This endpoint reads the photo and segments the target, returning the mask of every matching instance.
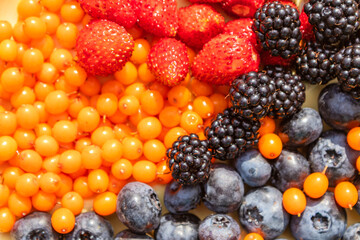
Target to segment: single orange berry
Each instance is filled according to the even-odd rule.
[[[259,140],[259,145],[258,143],[259,150],[264,157],[268,159],[274,159],[278,157],[281,153],[282,149],[282,142],[278,135],[271,133],[270,133],[263,135]]]
[[[355,150],[360,151],[360,127],[355,127],[350,130],[347,135],[347,141],[350,147]]]
[[[10,210],[9,208],[0,208],[0,233],[5,233],[10,232],[13,227],[15,223],[16,219],[14,215]]]
[[[141,182],[148,183],[155,181],[157,168],[156,166],[153,162],[145,160],[140,160],[135,163],[133,167],[133,175],[134,179]]]
[[[104,160],[108,162],[112,163],[116,161],[122,157],[122,148],[123,150],[122,144],[119,140],[115,139],[108,139],[103,145],[101,149],[102,151],[101,155]]]
[[[358,199],[358,191],[354,185],[351,182],[345,181],[336,185],[334,192],[336,202],[342,207],[344,208],[348,208],[352,209],[353,206],[357,203]]]
[[[60,187],[58,191],[56,192],[56,196],[60,198],[68,192],[72,190],[73,186],[73,180],[68,175],[61,173],[59,175],[61,180],[60,183]]]
[[[307,195],[312,198],[319,198],[323,196],[326,192],[328,188],[329,183],[328,179],[324,173],[317,172],[311,174],[306,178],[304,182],[303,189],[306,194]]]
[[[246,235],[244,239],[245,240],[264,240],[264,239],[260,234],[256,233],[250,233]]]
[[[153,139],[157,138],[160,134],[162,129],[162,127],[161,123],[158,118],[154,117],[148,117],[143,119],[138,123],[137,128],[139,135],[142,139]]]
[[[202,130],[203,128],[203,120],[199,114],[193,111],[191,111],[190,110],[182,113],[180,122],[180,126],[188,132],[195,133],[196,133]]]
[[[93,208],[96,213],[102,216],[107,216],[112,214],[115,213],[116,209],[117,197],[113,192],[105,192],[96,196],[93,202]]]
[[[61,179],[59,175],[55,173],[50,172],[46,172],[40,176],[40,186],[41,190],[47,193],[54,193],[58,191],[60,187]]]
[[[95,193],[101,193],[106,191],[108,187],[109,182],[109,178],[108,173],[101,169],[95,169],[97,170],[92,170],[88,175],[88,183],[89,189]]]
[[[10,194],[10,191],[8,186],[4,184],[0,184],[0,207],[2,207],[6,205]]]
[[[165,159],[166,157],[166,149],[163,143],[163,142],[160,141],[156,139],[151,139],[144,143],[144,156],[149,160],[153,162],[160,162],[160,161]]]
[[[21,195],[15,192],[11,193],[8,200],[8,206],[11,212],[17,217],[23,217],[30,213],[32,208],[31,198],[22,196]]]
[[[271,118],[267,116],[266,117],[260,120],[261,126],[259,130],[259,133],[260,137],[268,133],[274,133],[275,131],[275,127],[276,127],[274,119]]]
[[[55,211],[52,215],[51,220],[52,226],[56,232],[57,231],[58,233],[65,234],[71,232],[75,226],[75,217],[74,215],[69,209],[65,208],[60,208],[56,210]]]
[[[121,159],[112,164],[111,168],[111,172],[114,177],[120,180],[125,180],[131,177],[133,171],[133,167],[131,162],[129,160],[125,159]]]
[[[34,195],[39,191],[39,187],[40,187],[39,181],[36,175],[29,173],[25,173],[18,178],[16,182],[15,188],[17,192],[18,193],[23,196],[25,197],[29,197]]]
[[[13,189],[15,188],[17,179],[25,172],[18,167],[6,167],[2,174],[3,182],[3,183],[11,189]]]
[[[173,178],[171,172],[171,171],[169,168],[166,160],[165,160],[163,161],[162,161],[157,164],[156,181],[157,182],[161,184],[166,184],[170,182]]]
[[[143,144],[138,138],[134,137],[125,137],[122,142],[123,146],[123,157],[130,160],[135,160],[139,158],[143,153]]]
[[[56,199],[57,201],[56,195],[53,193],[47,193],[43,191],[39,190],[34,196],[33,195],[31,200],[33,206],[36,210],[41,211],[48,212],[52,210],[56,204]]]
[[[93,196],[94,194],[90,189],[88,183],[88,178],[85,176],[81,176],[83,177],[79,177],[74,181],[73,190],[78,193],[84,198],[89,198]]]
[[[306,199],[305,195],[300,189],[296,188],[288,188],[283,194],[283,205],[285,209],[288,213],[292,215],[296,215],[300,216],[301,213],[305,210],[306,206]]]
[[[66,208],[73,212],[74,215],[77,215],[81,213],[83,209],[84,205],[84,201],[82,197],[79,193],[75,192],[68,192],[62,197],[61,201],[61,205]]]

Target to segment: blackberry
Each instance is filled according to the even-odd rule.
[[[189,135],[181,136],[173,143],[172,148],[167,149],[168,164],[170,169],[172,173],[173,178],[181,184],[186,185],[193,185],[199,183],[204,182],[208,179],[210,170],[210,162],[212,158],[212,154],[208,149],[208,145],[209,145],[207,140],[199,140],[198,135],[194,134]]]
[[[212,152],[215,158],[222,160],[231,160],[237,157],[248,148],[257,144],[258,143],[259,135],[260,122],[258,120],[254,121],[242,118],[241,116],[236,113],[234,108],[225,109],[223,113],[219,113],[216,118],[212,121],[211,126],[205,129],[205,134],[209,142],[209,148]]]
[[[345,44],[350,40],[351,36],[357,32],[360,26],[360,16],[358,8],[358,3],[354,0],[310,0],[304,7],[304,12],[308,15],[310,24],[313,25],[313,28],[317,41],[323,45],[335,46],[339,46]]]
[[[311,84],[319,84],[323,85],[327,83],[331,80],[335,78],[334,69],[334,65],[332,59],[337,50],[329,50],[322,47],[322,45],[316,42],[307,42],[299,57],[297,57],[296,63],[297,67],[296,69],[298,74],[305,80]]]
[[[273,84],[275,85],[275,92],[273,96],[275,100],[271,107],[268,115],[273,118],[281,119],[292,115],[299,111],[301,107],[305,100],[305,85],[301,81],[300,75],[293,75],[290,70],[288,70],[281,66],[265,66],[264,72],[269,75]]]
[[[335,73],[340,84],[342,90],[351,94],[354,99],[360,99],[360,44],[356,44],[351,46],[350,46],[341,50],[335,54],[334,59],[335,69]]]
[[[255,19],[253,24],[253,28],[263,49],[270,51],[271,55],[276,56],[280,56],[283,58],[287,59],[299,52],[300,46],[300,42],[302,38],[300,27],[301,23],[299,17],[299,13],[297,9],[292,7],[289,5],[285,5],[277,1],[273,1],[265,4],[256,11],[255,15]]]
[[[272,83],[270,77],[266,74],[262,72],[250,72],[234,80],[230,89],[229,94],[232,104],[237,112],[244,118],[252,120],[258,120],[265,117],[274,101],[273,95],[275,92],[275,87]]]

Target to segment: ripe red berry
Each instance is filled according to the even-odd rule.
[[[225,10],[231,14],[233,14],[240,17],[246,17],[253,18],[257,9],[261,7],[264,4],[265,0],[225,0],[223,1],[222,2],[222,6]]]

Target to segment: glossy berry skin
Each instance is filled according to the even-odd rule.
[[[136,233],[146,233],[151,231],[157,228],[160,222],[161,209],[161,204],[156,193],[154,191],[149,185],[139,182],[130,182],[124,186],[121,190],[118,195],[117,204],[117,209],[116,213],[121,222],[127,226],[130,230]]]
[[[343,132],[335,130],[330,130],[322,133],[318,140],[311,145],[309,149],[309,156],[308,158],[312,172],[322,172],[326,165],[328,167],[325,173],[329,180],[329,186],[335,186],[338,182],[349,180],[355,173],[355,164],[358,154],[355,150],[351,149],[346,140],[346,134]]]
[[[257,232],[261,234],[265,239],[272,239],[282,234],[282,233],[286,228],[289,222],[290,217],[288,213],[283,209],[282,202],[282,193],[274,187],[269,186],[265,186],[260,188],[249,191],[245,196],[242,204],[239,210],[239,216],[241,224],[250,232]]]
[[[310,173],[310,165],[306,158],[301,154],[299,152],[285,149],[283,149],[281,155],[274,161],[273,167],[272,176],[270,180],[272,184],[282,192],[289,188],[294,187],[302,189],[303,184],[306,178]]]
[[[106,4],[107,0],[78,0],[83,10],[92,17],[101,19],[106,18]]]
[[[75,227],[71,233],[65,235],[65,240],[82,239],[112,239],[114,234],[112,226],[109,221],[94,212],[86,212],[79,214],[76,218],[76,222]]]
[[[290,227],[292,235],[297,239],[311,240],[312,239],[324,239],[331,240],[340,239],[345,231],[346,227],[347,219],[345,210],[337,205],[335,201],[333,193],[327,192],[324,196],[319,199],[315,199],[307,198],[307,205],[304,211],[300,217],[296,216],[291,217]]]
[[[147,63],[150,70],[158,81],[168,86],[174,86],[178,84],[184,80],[189,70],[189,60],[186,45],[180,41],[173,38],[163,38],[153,46],[150,50]]]
[[[174,239],[179,240],[198,240],[198,231],[200,220],[197,216],[189,213],[185,214],[166,214],[161,217],[160,222],[159,228],[155,232],[155,238],[158,240],[170,240]]]
[[[51,216],[49,213],[41,212],[34,212],[16,221],[11,232],[11,237],[14,239],[20,240],[39,239],[54,240],[58,239],[58,234],[52,229],[51,224]]]
[[[77,55],[79,59],[79,65],[85,69],[87,73],[94,75],[101,75],[105,76],[114,73],[122,68],[131,56],[134,45],[133,37],[127,32],[123,26],[121,26],[114,22],[103,19],[101,20],[93,20],[80,31],[77,41],[76,48]]]
[[[346,230],[343,236],[342,235],[342,240],[360,240],[360,223],[356,223],[354,224],[349,226]]]
[[[343,92],[338,84],[330,84],[323,89],[320,94],[318,100],[318,106],[319,112],[322,118],[327,124],[333,128],[341,130],[349,130],[354,127],[360,126],[360,115],[358,114],[360,111],[360,101],[355,99],[348,93]]]
[[[203,185],[204,189],[204,196],[203,201],[205,206],[212,211],[219,213],[228,213],[236,211],[239,207],[243,198],[244,192],[244,185],[242,180],[239,174],[231,167],[227,165],[223,164],[214,164],[210,171],[210,175],[208,181]]]
[[[164,196],[164,202],[166,209],[173,214],[186,212],[196,208],[200,204],[202,196],[202,190],[200,184],[192,185],[182,185],[176,181],[172,181],[166,185]]]
[[[285,146],[290,147],[302,147],[306,146],[316,140],[320,135],[323,129],[323,126],[321,117],[317,111],[311,108],[302,108],[301,110],[289,118],[284,119],[279,126],[279,132],[278,134],[282,141]]]
[[[147,235],[143,234],[137,234],[132,232],[128,229],[127,229],[120,232],[115,236],[114,240],[121,240],[142,239],[149,239],[147,240],[155,239]]]
[[[134,1],[130,0],[106,0],[106,11],[107,19],[113,21],[126,28],[130,28],[134,26],[137,20],[136,14],[135,12],[136,6],[133,5]]]
[[[269,179],[271,175],[271,166],[265,158],[261,154],[257,149],[248,149],[238,157],[235,160],[235,167],[237,171],[240,175],[246,184],[252,187],[260,187],[266,184]]]
[[[202,240],[238,240],[241,234],[241,230],[237,222],[231,217],[227,215],[221,214],[214,214],[208,216],[203,220],[201,222],[199,228],[199,239]]]
[[[253,18],[255,14],[256,10],[264,4],[265,0],[224,0],[226,1],[222,1],[222,8],[231,14],[241,17],[246,17]]]

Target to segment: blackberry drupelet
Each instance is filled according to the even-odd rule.
[[[255,14],[255,20],[254,18],[253,28],[263,49],[270,51],[271,55],[276,56],[280,56],[283,58],[287,59],[299,52],[300,46],[300,42],[302,38],[300,27],[301,23],[299,17],[299,13],[297,9],[287,5],[285,5],[277,1],[269,2],[260,7]]]
[[[268,75],[262,72],[250,72],[234,80],[230,89],[229,94],[232,104],[235,109],[235,111],[239,113],[241,117],[252,120],[258,120],[265,117],[274,101],[273,95],[275,92],[275,87]]]
[[[322,47],[322,45],[316,42],[309,42],[305,44],[305,45],[296,61],[296,67],[297,73],[301,76],[303,80],[305,80],[311,84],[319,84],[323,85],[327,83],[331,80],[335,78],[334,69],[334,65],[331,59],[332,59],[337,50],[326,49]]]
[[[297,75],[293,75],[290,71],[281,66],[265,66],[264,72],[268,74],[272,82],[275,86],[276,91],[273,96],[274,98],[274,103],[270,106],[269,117],[274,118],[281,119],[292,115],[299,111],[301,107],[305,100],[305,85],[301,81],[301,77]]]
[[[225,109],[223,113],[219,113],[216,118],[212,121],[211,126],[205,129],[205,134],[209,142],[209,148],[212,152],[215,158],[222,160],[232,160],[239,156],[239,154],[243,152],[248,148],[257,144],[258,143],[259,135],[260,122],[257,120],[254,121],[245,119],[236,113],[234,108]]]
[[[337,53],[335,55],[333,59],[335,66],[335,73],[337,77],[340,84],[342,90],[351,94],[354,99],[360,99],[360,44],[356,44],[351,46],[350,46],[341,50]]]
[[[186,185],[192,185],[204,182],[208,179],[210,170],[210,162],[212,158],[212,154],[208,149],[208,145],[209,145],[207,140],[199,140],[198,135],[194,134],[189,135],[181,136],[173,143],[172,148],[167,149],[168,164],[170,169],[172,173],[173,178],[181,184]]]
[[[334,46],[339,46],[348,43],[352,35],[356,33],[360,26],[360,15],[358,7],[358,3],[354,0],[310,0],[304,7],[304,12],[308,15],[310,24],[313,25],[313,28],[317,41],[323,45]]]

